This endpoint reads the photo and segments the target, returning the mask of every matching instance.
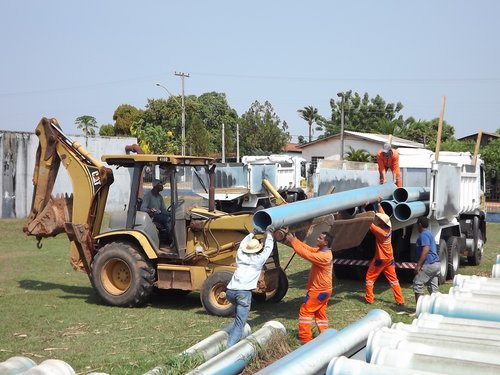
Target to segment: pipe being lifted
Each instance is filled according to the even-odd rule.
[[[401,203],[413,201],[425,201],[429,200],[430,194],[430,187],[400,187],[395,190],[393,194],[393,198],[396,202]]]
[[[257,375],[307,375],[324,374],[332,357],[344,355],[353,355],[365,346],[369,333],[374,330],[381,327],[388,327],[391,323],[391,318],[389,314],[383,310],[375,309],[368,312],[365,317],[351,324],[338,332],[332,329],[328,329],[321,333],[318,337],[265,368],[258,372]]]
[[[404,222],[409,220],[413,218],[417,218],[424,215],[428,215],[429,203],[430,202],[414,201],[413,202],[401,203],[397,204],[394,210],[394,217],[399,221]]]
[[[386,214],[390,217],[393,217],[395,208],[396,208],[397,203],[391,200],[384,200],[380,202],[381,206],[385,213]]]
[[[395,184],[391,182],[380,185],[366,187],[312,198],[266,209],[256,212],[253,217],[254,228],[264,231],[270,226],[276,229],[285,226],[301,222],[324,215],[360,206],[364,206],[367,202],[376,202],[379,198],[386,199],[390,198],[396,188]]]

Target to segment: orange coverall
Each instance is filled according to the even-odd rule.
[[[299,330],[298,335],[299,339],[303,344],[313,339],[312,326],[314,319],[320,333],[329,327],[327,312],[328,302],[332,292],[332,286],[333,256],[330,248],[325,248],[311,247],[295,238],[291,242],[294,251],[302,257],[312,263],[308,281],[306,286],[307,294],[304,301],[299,310]]]
[[[373,292],[374,284],[380,274],[383,272],[391,287],[397,304],[404,304],[404,299],[398,279],[395,270],[395,265],[391,241],[392,233],[392,228],[386,228],[384,229],[372,223],[370,229],[374,236],[376,241],[374,257],[371,262],[366,275],[366,286],[365,299],[367,303],[372,304],[374,301],[374,294]],[[379,204],[378,212],[385,213]]]
[[[386,182],[386,172],[390,169],[393,175],[394,182],[397,187],[402,187],[401,175],[399,165],[399,155],[396,149],[391,149],[392,155],[384,154],[384,150],[379,150],[376,157],[379,171],[380,179],[380,183],[382,184]]]

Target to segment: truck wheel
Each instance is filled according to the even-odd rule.
[[[460,256],[459,241],[457,237],[451,236],[447,241],[447,246],[448,266],[448,270],[446,279],[449,280],[453,279],[458,272],[459,267],[460,263]]]
[[[100,298],[106,303],[110,305],[125,307],[132,307],[142,305],[148,301],[153,291],[153,284],[155,280],[155,271],[141,252],[136,249],[133,245],[122,242],[113,242],[105,245],[98,251],[91,265],[91,277],[92,283]]]
[[[339,279],[354,279],[354,274],[353,276],[354,271],[352,267],[347,266],[343,265],[334,265],[333,268],[335,278]]]
[[[439,247],[438,249],[440,261],[440,275],[438,279],[438,281],[440,285],[445,283],[446,279],[448,264],[447,244],[445,240],[441,239],[439,243]]]
[[[231,303],[226,297],[226,289],[232,277],[232,273],[227,271],[218,271],[208,277],[203,284],[200,296],[201,302],[206,311],[210,314],[220,316],[230,316],[234,314],[235,310],[234,306]]]
[[[473,219],[473,255],[467,257],[468,263],[470,265],[475,266],[480,264],[482,259],[483,244],[484,244],[481,230],[479,227],[479,219],[476,215]]]

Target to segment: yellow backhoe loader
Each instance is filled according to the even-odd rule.
[[[207,157],[129,153],[102,156],[102,162],[92,157],[84,147],[68,138],[62,131],[56,119],[42,118],[36,129],[39,142],[33,180],[34,186],[32,208],[23,229],[26,234],[36,236],[38,240],[65,232],[70,240],[71,261],[74,268],[87,272],[94,290],[106,304],[131,307],[146,304],[155,290],[169,290],[171,295],[187,294],[192,291],[199,291],[201,302],[207,312],[215,315],[226,316],[233,314],[233,306],[225,299],[225,290],[235,268],[235,255],[239,242],[253,229],[252,213],[245,212],[229,214],[215,210],[214,195],[214,160]],[[152,171],[158,173],[169,195],[165,200],[170,204],[169,211],[171,226],[164,242],[158,228],[147,213],[139,210],[145,176]],[[281,267],[276,245],[265,266],[258,287],[254,292],[256,299],[277,302],[285,296],[288,288],[287,276]],[[114,181],[112,168],[128,168],[131,176],[130,193],[124,204],[127,208],[123,211],[105,213],[107,198],[114,192],[110,187]],[[53,197],[52,192],[61,162],[72,181],[72,196]],[[184,185],[188,179],[197,179],[207,190],[209,199],[196,204]]]

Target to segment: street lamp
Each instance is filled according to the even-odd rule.
[[[155,85],[164,89],[175,101],[181,108],[182,110],[182,133],[181,137],[182,151],[182,156],[186,155],[185,154],[185,111],[184,100],[184,96],[182,96],[182,104],[178,101],[176,97],[164,86],[159,83],[156,83]]]
[[[337,96],[341,98],[341,128],[340,137],[341,141],[340,156],[340,160],[343,161],[344,153],[344,102],[345,100],[344,93],[340,92],[336,94],[338,95]]]

